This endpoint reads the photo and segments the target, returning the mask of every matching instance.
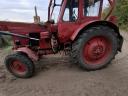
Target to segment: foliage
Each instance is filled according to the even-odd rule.
[[[114,14],[117,16],[119,24],[121,27],[126,28],[128,27],[128,0],[117,0],[116,10],[115,10]]]
[[[11,46],[12,41],[10,37],[6,36],[1,36],[0,34],[0,48],[5,48],[3,47]]]

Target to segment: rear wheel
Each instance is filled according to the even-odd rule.
[[[115,56],[117,52],[118,46],[118,41],[115,33],[111,28],[103,26],[98,26],[100,27],[94,27],[85,31],[85,32],[81,34],[77,40],[73,43],[72,50],[72,57],[74,62],[79,64],[83,69],[91,70],[95,70],[103,68],[107,66]]]
[[[29,78],[33,76],[34,75],[35,67],[32,61],[24,54],[19,53],[15,53],[15,54],[10,55],[5,58],[5,61],[6,67],[10,73],[11,73],[15,76],[21,78]]]

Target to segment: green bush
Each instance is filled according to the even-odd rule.
[[[128,0],[117,0],[116,10],[115,10],[114,14],[117,16],[119,24],[121,27],[121,28],[125,29],[124,28],[127,30],[128,30],[127,26],[128,28]]]
[[[7,47],[12,45],[12,40],[10,36],[0,36],[0,48],[2,48]]]

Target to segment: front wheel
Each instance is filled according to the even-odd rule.
[[[33,76],[34,75],[35,67],[32,61],[30,60],[32,59],[27,58],[29,57],[24,54],[19,53],[15,53],[15,54],[10,55],[5,58],[5,63],[6,67],[10,73],[11,73],[15,76],[19,78],[29,78]]]
[[[78,39],[73,43],[72,50],[72,55],[73,61],[77,63],[84,69],[91,70],[95,70],[103,68],[107,66],[115,56],[117,52],[118,46],[118,40],[116,36],[116,34],[111,28],[103,26],[99,26],[101,27],[94,27],[85,31],[84,33],[80,35]]]

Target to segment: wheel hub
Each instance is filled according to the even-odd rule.
[[[104,52],[103,48],[104,50],[103,46],[96,46],[96,48],[95,46],[93,50],[92,48],[92,54],[94,57],[94,59],[100,58],[103,54]]]
[[[91,64],[98,64],[104,60],[105,60],[107,56],[108,56],[110,52],[109,51],[111,47],[111,42],[110,44],[109,40],[104,37],[100,36],[96,36],[98,37],[95,37],[88,41],[86,45],[85,43],[84,51],[83,54],[84,52],[84,57],[85,61]]]
[[[14,60],[11,65],[12,66],[10,66],[13,72],[19,74],[24,74],[27,70],[26,66],[24,65],[26,64],[24,64],[18,60]]]

